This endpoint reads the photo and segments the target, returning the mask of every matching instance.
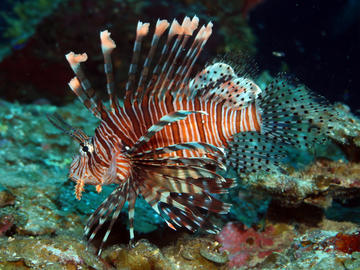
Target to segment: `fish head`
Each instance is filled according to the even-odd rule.
[[[84,191],[84,186],[87,184],[92,185],[96,185],[96,189],[99,193],[101,191],[101,187],[104,183],[103,176],[106,170],[106,167],[100,165],[95,162],[95,157],[96,153],[92,138],[90,138],[81,141],[79,147],[79,154],[74,157],[72,162],[70,166],[69,178],[76,183],[75,192],[76,197],[80,200],[82,192]]]

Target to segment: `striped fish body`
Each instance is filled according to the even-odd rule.
[[[137,72],[142,41],[149,31],[149,23],[138,22],[136,37],[125,95],[119,98],[114,95],[114,77],[112,72],[111,53],[116,46],[107,30],[100,33],[110,105],[109,109],[99,100],[79,64],[87,60],[87,55],[70,53],[65,55],[76,76],[68,83],[71,89],[90,112],[102,121],[92,139],[79,129],[75,129],[55,114],[48,118],[52,123],[80,143],[80,154],[74,158],[70,168],[70,178],[76,182],[75,195],[79,200],[85,184],[95,185],[99,193],[103,185],[117,183],[117,187],[91,216],[85,229],[85,234],[90,242],[94,238],[107,219],[111,222],[99,248],[100,253],[124,204],[128,202],[130,229],[130,240],[134,239],[133,219],[136,197],[141,195],[171,228],[184,227],[192,231],[200,228],[215,234],[219,229],[206,219],[207,211],[223,214],[229,211],[230,205],[222,202],[210,194],[224,193],[233,185],[233,181],[222,177],[215,172],[229,165],[242,171],[270,170],[279,163],[286,153],[282,145],[306,145],[317,141],[321,130],[314,125],[313,117],[319,117],[327,108],[314,101],[313,95],[302,85],[290,83],[283,77],[276,78],[263,90],[246,76],[238,76],[232,67],[224,62],[216,62],[206,67],[191,79],[192,68],[212,31],[212,23],[203,26],[193,35],[198,27],[199,20],[196,16],[191,19],[186,16],[181,25],[175,20],[170,24],[165,20],[158,20],[148,53],[141,72]],[[164,40],[162,49],[157,49],[160,40]],[[161,38],[169,26],[167,38]],[[152,65],[152,60],[157,55],[158,61]]]
[[[131,104],[125,101],[125,107],[119,107],[114,113],[109,113],[106,119],[97,129],[95,138],[104,134],[108,136],[116,136],[126,145],[131,146],[153,125],[159,121],[163,116],[176,111],[201,111],[202,113],[189,115],[186,119],[174,122],[166,126],[152,137],[148,143],[143,145],[141,150],[145,151],[170,145],[191,142],[205,142],[220,147],[227,147],[227,143],[236,134],[241,132],[252,131],[260,132],[261,126],[261,117],[255,103],[250,104],[246,107],[240,109],[226,106],[221,102],[215,100],[202,98],[190,99],[186,98],[182,99],[176,98],[175,100],[171,95],[167,95],[164,99],[145,99],[140,103],[135,103]],[[191,153],[187,150],[184,150],[183,156],[189,156],[197,153]],[[177,154],[175,153],[169,153],[169,156]],[[111,128],[111,132],[106,131]]]

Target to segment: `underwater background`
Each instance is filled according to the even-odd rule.
[[[96,0],[3,0],[0,6],[0,269],[360,269],[360,121],[357,115],[360,109],[359,96],[360,0],[307,1],[255,0],[180,1]],[[332,123],[332,131],[325,144],[309,147],[308,151],[293,149],[287,160],[286,171],[269,175],[261,172],[240,175],[230,170],[229,174],[237,178],[238,186],[222,196],[223,200],[233,204],[229,215],[209,216],[222,230],[218,235],[192,234],[184,230],[172,231],[143,200],[137,200],[135,219],[136,240],[142,239],[135,248],[129,250],[126,211],[122,212],[101,259],[96,257],[93,247],[87,248],[82,236],[86,220],[112,190],[112,186],[104,187],[102,194],[97,194],[94,187],[87,187],[80,202],[74,197],[74,183],[67,178],[72,156],[77,150],[77,144],[50,124],[46,116],[57,111],[74,126],[84,128],[87,134],[92,134],[98,123],[68,89],[67,81],[74,76],[64,56],[68,51],[87,52],[91,59],[86,66],[87,74],[96,89],[104,91],[103,61],[100,48],[99,32],[108,28],[117,44],[113,57],[117,89],[124,89],[126,81],[137,21],[155,22],[157,18],[182,20],[185,15],[192,16],[196,14],[202,21],[214,23],[213,33],[197,62],[197,71],[213,58],[226,56],[242,63],[262,88],[279,72],[286,72],[329,100],[328,105],[337,116]],[[100,238],[92,242],[94,246],[99,245]]]

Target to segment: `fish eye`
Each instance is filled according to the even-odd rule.
[[[82,143],[80,143],[80,152],[81,154],[85,154],[92,153],[94,149],[93,145],[91,140],[87,141],[86,141]]]

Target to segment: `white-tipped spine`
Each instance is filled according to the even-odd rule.
[[[204,39],[207,40],[210,36],[212,34],[212,30],[213,24],[212,22],[209,22],[206,27],[205,30],[204,35]]]
[[[103,54],[104,53],[111,53],[114,48],[116,48],[116,46],[115,42],[111,39],[110,35],[111,33],[107,30],[100,32],[101,46]]]
[[[181,35],[183,32],[184,31],[181,25],[180,25],[176,19],[174,19],[170,27],[169,33],[168,35],[168,39],[170,39],[175,35]]]
[[[80,82],[77,77],[73,77],[75,78],[72,78],[68,84],[70,88],[71,88],[73,92],[77,92],[75,91],[80,88],[81,85]]]
[[[140,21],[138,21],[137,28],[137,33],[136,31],[137,38],[139,38],[147,35],[148,33],[150,24],[148,23],[144,23]]]
[[[71,52],[65,55],[65,56],[67,60],[74,72],[75,73],[77,73],[79,66],[81,62],[85,62],[87,59],[88,58],[86,53],[80,54],[76,54],[73,52]]]
[[[159,18],[156,24],[155,35],[159,37],[160,36],[164,33],[169,26],[170,25],[168,21],[166,20],[159,20]]]
[[[184,30],[184,34],[187,35],[192,35],[193,31],[192,27],[192,23],[189,17],[186,16],[183,21],[182,24],[182,26]]]
[[[193,31],[197,29],[199,24],[199,19],[196,15],[192,18],[191,22]]]
[[[195,40],[198,40],[203,39],[205,30],[206,29],[204,25],[203,25],[198,32],[195,38]]]

